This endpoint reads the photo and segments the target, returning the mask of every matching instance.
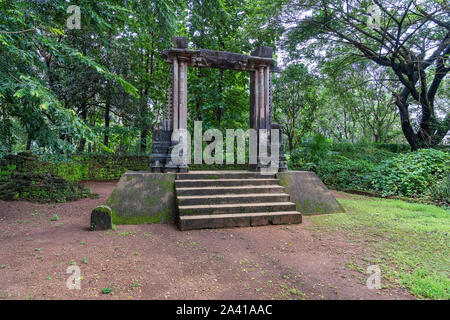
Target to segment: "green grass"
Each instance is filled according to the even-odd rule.
[[[409,203],[399,200],[393,200],[373,198],[352,195],[350,199],[338,199],[347,212],[343,214],[325,215],[310,217],[317,228],[324,228],[328,230],[344,231],[352,241],[359,242],[369,248],[371,256],[367,257],[360,257],[367,265],[378,264],[382,270],[383,282],[395,282],[407,288],[409,292],[419,298],[442,299],[450,299],[450,211],[432,205]]]

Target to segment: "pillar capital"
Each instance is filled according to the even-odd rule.
[[[174,48],[185,49],[189,48],[188,47],[188,41],[186,37],[178,36],[173,36],[172,39],[172,43]]]
[[[272,58],[273,54],[273,48],[268,46],[260,46],[251,53],[251,56],[255,56],[267,58]]]

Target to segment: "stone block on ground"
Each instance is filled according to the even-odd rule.
[[[107,230],[112,229],[112,225],[111,210],[112,209],[107,206],[99,206],[94,209],[91,214],[91,218],[90,229],[91,231],[100,230]]]

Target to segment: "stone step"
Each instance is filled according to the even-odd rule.
[[[233,186],[225,187],[227,186],[210,187],[212,186],[204,187],[188,187],[176,188],[176,192],[177,196],[183,196],[206,195],[233,194],[259,193],[284,193],[285,188],[281,186],[277,185],[260,185],[262,186],[254,185],[250,185],[246,186]]]
[[[284,193],[250,193],[246,194],[237,194],[205,195],[183,196],[177,196],[178,205],[180,206],[218,204],[234,204],[257,203],[267,203],[284,202],[288,202],[290,199],[289,195]]]
[[[285,211],[281,212],[266,212],[244,213],[224,214],[206,215],[184,216],[180,216],[178,222],[178,226],[180,230],[187,230],[211,228],[221,228],[242,227],[259,226],[273,224],[273,225],[280,224],[296,224],[302,222],[302,215],[296,211]]]
[[[244,186],[257,186],[264,185],[279,186],[279,179],[269,178],[267,179],[207,179],[199,179],[179,180],[175,180],[175,184],[176,188],[195,187],[221,187]]]
[[[180,216],[190,215],[188,216],[199,215],[231,214],[234,213],[245,213],[268,212],[296,211],[296,207],[294,203],[290,202],[265,202],[257,203],[251,202],[253,203],[242,203],[226,204],[192,205],[178,206]]]
[[[268,175],[261,174],[260,172],[236,171],[193,171],[188,173],[178,173],[176,179],[177,180],[183,180],[206,179],[210,179],[214,180],[221,179],[263,179],[274,178],[275,176],[274,174]]]

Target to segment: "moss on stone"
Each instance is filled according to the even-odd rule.
[[[152,216],[131,216],[127,217],[119,216],[112,210],[112,223],[119,225],[129,225],[146,224],[161,223],[171,221],[172,219],[169,208],[164,209],[159,211],[156,215]]]
[[[175,175],[171,174],[145,173],[130,173],[125,174],[126,176],[122,177],[117,187],[111,195],[107,202],[111,207],[113,211],[113,222],[117,224],[138,224],[159,223],[169,221],[175,219]],[[134,179],[129,179],[131,175]]]

